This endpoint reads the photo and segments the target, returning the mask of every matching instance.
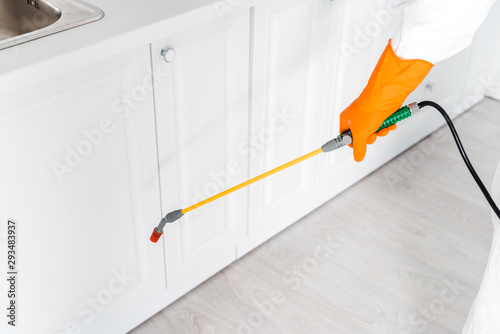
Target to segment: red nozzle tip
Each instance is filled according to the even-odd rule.
[[[154,243],[156,243],[159,239],[163,233],[157,233],[156,230],[153,230],[153,232],[150,238],[150,240]]]

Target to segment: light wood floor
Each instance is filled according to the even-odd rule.
[[[479,286],[491,243],[492,228],[490,210],[462,161],[446,127],[441,134],[429,137],[310,214],[268,242],[213,277],[132,331],[133,334],[236,333],[335,333],[362,334],[459,333]],[[487,99],[460,117],[455,123],[471,160],[489,189],[500,158],[500,103]]]

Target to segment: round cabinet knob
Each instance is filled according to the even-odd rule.
[[[170,63],[174,61],[176,54],[176,50],[170,47],[165,48],[167,49],[162,49],[161,51],[161,55],[162,55],[165,61],[165,62]]]

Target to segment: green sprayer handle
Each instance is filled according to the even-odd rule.
[[[377,132],[381,130],[399,122],[413,115],[412,114],[412,113],[409,106],[404,106],[395,112],[385,120],[377,131]]]

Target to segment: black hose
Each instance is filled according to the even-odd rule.
[[[473,167],[467,156],[459,137],[457,132],[450,118],[446,112],[441,106],[434,102],[430,101],[423,101],[417,104],[419,108],[422,108],[428,106],[432,107],[439,111],[446,121],[449,127],[457,146],[464,161],[472,176],[476,182],[489,204],[499,219],[500,219],[500,211],[498,207],[494,201]]]

